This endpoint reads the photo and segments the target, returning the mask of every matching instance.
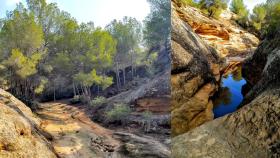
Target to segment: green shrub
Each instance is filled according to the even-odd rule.
[[[124,104],[120,103],[122,104],[115,104],[113,109],[112,109],[106,113],[107,118],[108,116],[109,121],[114,121],[112,122],[118,121],[122,123],[123,124],[125,124],[127,120],[127,116],[131,113],[131,110],[128,105]]]
[[[249,17],[248,19],[249,12],[244,3],[243,0],[232,0],[231,4],[230,9],[233,13],[237,14],[238,18],[236,20],[239,25],[245,28],[247,28],[249,25]]]
[[[80,97],[80,101],[85,104],[88,104],[90,101],[90,97],[85,95],[81,95]]]
[[[198,5],[192,0],[178,0],[176,1],[180,4],[179,5],[187,6],[185,5],[193,6],[194,7]]]
[[[263,25],[265,22],[265,18],[267,14],[266,8],[265,4],[258,4],[260,5],[256,5],[253,10],[253,12],[251,16],[251,22],[253,27],[258,31],[260,31],[262,29]]]
[[[151,122],[152,112],[148,111],[146,111],[142,113],[143,119],[142,124],[142,128],[143,128],[145,132],[149,132],[151,128]]]
[[[200,8],[206,15],[207,13],[209,17],[212,17],[218,19],[223,10],[225,10],[227,7],[227,1],[225,0],[201,0],[198,5],[199,5]]]
[[[80,97],[79,95],[75,95],[70,101],[71,104],[77,104],[81,102]]]
[[[268,25],[265,29],[266,29],[267,36],[273,37],[279,33],[280,23],[280,1],[278,0],[271,0],[270,3],[267,4],[267,13],[266,18],[265,18]]]
[[[71,104],[75,104],[82,103],[86,104],[89,103],[90,97],[82,95],[75,95],[70,101]]]
[[[92,100],[90,102],[90,106],[96,107],[101,105],[105,103],[106,103],[106,98],[102,96],[97,96],[99,97],[96,97]]]

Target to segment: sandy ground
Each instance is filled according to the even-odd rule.
[[[59,101],[57,102],[45,103],[41,104],[41,110],[37,112],[39,116],[43,121],[41,125],[42,129],[51,134],[53,137],[52,143],[54,148],[58,155],[62,158],[112,158],[119,157],[117,153],[113,151],[119,147],[119,142],[112,137],[112,131],[101,126],[91,121],[89,117],[85,113],[81,106],[75,106],[67,104],[67,101]]]

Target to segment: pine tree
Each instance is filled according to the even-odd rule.
[[[224,10],[228,7],[227,6],[228,1],[226,0],[201,0],[199,3],[200,8],[207,14],[208,14],[209,17],[212,17],[218,19],[223,10]]]
[[[249,20],[248,18],[249,12],[244,3],[243,0],[232,0],[230,8],[230,10],[238,15],[238,18],[236,19],[239,24],[244,27],[248,27],[249,25]]]

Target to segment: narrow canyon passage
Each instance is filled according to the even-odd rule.
[[[69,104],[66,100],[62,101],[45,103],[41,104],[40,109],[37,114],[43,121],[41,128],[50,134],[52,138],[50,138],[53,146],[57,154],[62,158],[89,158],[118,157],[114,150],[119,146],[119,142],[112,137],[112,131],[105,128],[91,121],[91,120],[85,113],[82,106],[73,106]]]

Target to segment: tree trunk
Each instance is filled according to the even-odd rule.
[[[116,79],[117,89],[119,89],[119,85],[118,80],[117,70],[115,70]]]
[[[97,85],[97,86],[97,95],[98,97],[100,92],[99,85]]]
[[[81,91],[83,96],[85,96],[85,94],[84,89],[82,85],[80,85]]]
[[[116,73],[117,87],[118,91],[120,88],[120,82],[119,69],[119,65],[117,61],[116,66]]]
[[[88,91],[88,93],[89,99],[92,95],[91,94],[91,87],[89,86],[87,87]]]
[[[131,69],[132,81],[134,78],[134,74],[133,61],[133,52],[131,50]]]
[[[28,97],[28,93],[27,86],[28,86],[27,81],[28,83],[27,79],[25,80],[24,81],[24,94],[26,98],[30,98]]]
[[[126,76],[125,67],[123,70],[123,85],[127,84],[126,83]]]
[[[74,81],[72,85],[73,87],[73,92],[74,96],[76,96],[76,92],[75,85]]]
[[[56,90],[54,85],[53,92],[53,98],[55,102],[56,100]]]
[[[77,91],[77,93],[80,97],[80,91],[78,85],[76,86],[75,84],[75,88]]]
[[[83,86],[84,92],[84,96],[87,96],[88,94],[87,90],[85,86]]]

